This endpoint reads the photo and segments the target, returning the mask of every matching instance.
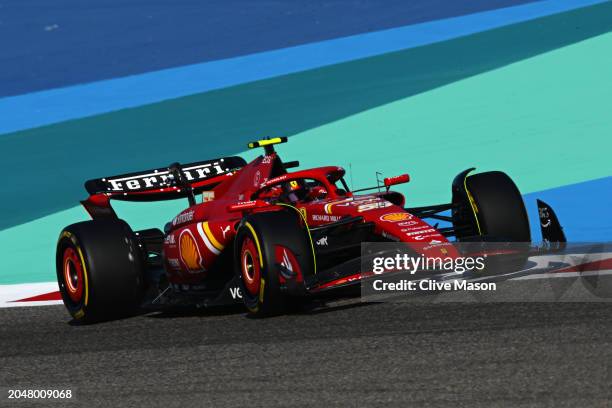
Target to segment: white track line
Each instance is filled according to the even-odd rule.
[[[61,304],[61,301],[44,301],[22,302],[15,302],[15,301],[52,292],[55,292],[59,290],[57,282],[42,282],[40,283],[31,283],[7,285],[0,285],[0,308],[5,307],[20,307],[29,306],[48,305]]]

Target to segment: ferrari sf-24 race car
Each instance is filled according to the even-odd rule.
[[[274,149],[275,144],[286,142],[287,138],[273,138],[250,143],[249,148],[264,147],[265,153],[247,164],[241,157],[228,157],[188,164],[173,163],[170,167],[86,181],[85,187],[90,195],[82,204],[93,220],[68,225],[60,234],[56,255],[57,278],[64,304],[75,320],[87,322],[104,320],[129,313],[145,305],[185,305],[208,306],[243,303],[250,314],[261,316],[283,313],[292,304],[319,297],[345,296],[361,282],[361,242],[403,242],[425,256],[443,252],[456,257],[454,242],[501,240],[509,242],[530,242],[530,228],[522,197],[514,183],[506,174],[497,171],[473,174],[471,168],[462,172],[452,181],[452,203],[422,207],[406,208],[404,195],[390,190],[391,186],[410,181],[407,174],[386,178],[375,187],[351,191],[344,179],[345,169],[331,166],[288,172],[299,165],[297,161],[283,162]],[[157,228],[135,231],[113,211],[111,200],[152,201],[185,198],[190,205],[166,224],[163,231]],[[564,237],[552,210],[545,203],[539,202],[544,239],[562,241]],[[424,220],[445,221],[449,226],[439,228]]]

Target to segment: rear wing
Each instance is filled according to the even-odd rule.
[[[97,179],[88,180],[85,184],[85,188],[91,196],[101,194],[120,200],[148,201],[179,198],[185,195],[185,187],[190,187],[195,193],[211,189],[221,181],[223,176],[246,165],[245,160],[240,157],[234,156],[186,164],[174,164],[168,167],[149,170]]]
[[[144,202],[167,200],[185,197],[190,200],[190,206],[194,203],[195,199],[194,195],[203,191],[210,190],[223,181],[226,176],[246,165],[245,159],[234,156],[186,164],[174,163],[167,167],[103,178],[89,180],[85,183],[85,187],[90,196],[80,202],[93,219],[110,218],[118,218],[110,203],[110,199],[129,201],[146,201]]]

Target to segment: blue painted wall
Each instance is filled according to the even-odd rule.
[[[102,0],[93,2],[73,0],[8,0],[0,4],[0,97],[129,75],[200,62],[214,60],[371,31],[411,24],[530,2],[530,0],[384,0],[337,1],[317,0],[252,1],[248,0],[182,0],[163,2],[136,0]]]

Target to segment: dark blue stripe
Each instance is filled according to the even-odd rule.
[[[209,1],[191,0],[168,2],[163,5],[142,0],[107,0],[92,2],[73,0],[14,0],[3,4],[0,23],[0,97],[100,80],[231,57],[345,36],[531,2],[527,0],[385,0],[308,1],[296,0],[261,2],[246,0],[221,0]]]

